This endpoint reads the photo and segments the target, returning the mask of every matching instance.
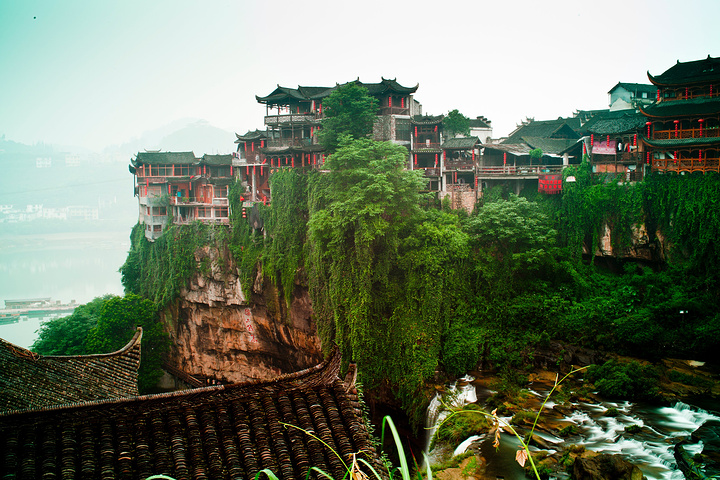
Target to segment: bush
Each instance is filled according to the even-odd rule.
[[[636,400],[650,400],[656,398],[658,394],[658,380],[659,374],[656,368],[650,365],[642,365],[635,361],[623,363],[616,360],[610,360],[601,366],[593,366],[588,369],[588,380],[594,384],[600,394],[606,397],[615,397]]]

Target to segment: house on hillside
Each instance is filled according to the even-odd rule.
[[[500,142],[483,144],[477,172],[479,190],[505,185],[518,195],[523,189],[530,188],[547,193],[559,193],[561,189],[561,172],[564,167],[573,163],[580,163],[582,149],[581,135],[575,130],[581,126],[579,117],[559,118],[555,120],[539,121],[529,119],[523,122],[506,138]],[[533,158],[531,151],[542,150],[542,156],[538,159]]]
[[[679,62],[658,76],[648,73],[648,78],[658,90],[657,102],[639,109],[646,119],[645,136],[643,140],[645,147],[646,164],[650,164],[653,171],[662,172],[720,172],[720,58],[709,57],[705,59],[687,62]]]
[[[592,164],[594,173],[600,174],[604,173],[623,174],[627,181],[633,181],[642,180],[644,174],[643,145],[640,141],[645,124],[645,117],[633,109],[626,110],[608,110],[595,114],[583,127],[585,135],[585,141],[583,145],[583,153],[589,153],[589,159]]]
[[[420,169],[424,171],[424,175],[428,182],[427,191],[442,191],[442,160],[443,152],[442,148],[443,136],[443,115],[436,116],[428,115],[416,115],[411,118],[411,144],[410,153],[411,157],[410,168],[415,170]]]
[[[134,176],[135,194],[138,198],[139,208],[139,222],[145,226],[145,237],[154,242],[170,224],[180,225],[198,221],[206,223],[229,224],[229,209],[228,196],[229,188],[234,180],[233,155],[205,155],[201,158],[196,158],[193,152],[169,152],[147,151],[138,153],[131,163],[130,170]]]
[[[610,111],[636,109],[641,106],[648,105],[654,102],[656,96],[657,88],[650,84],[643,84],[619,82],[608,92],[609,101],[608,103]]]

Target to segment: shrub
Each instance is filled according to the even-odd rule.
[[[616,360],[610,360],[601,366],[593,366],[588,369],[588,380],[593,383],[601,395],[608,397],[617,397],[635,400],[642,399],[648,400],[658,397],[658,380],[659,374],[656,368],[650,365],[643,365],[635,361],[622,363]]]

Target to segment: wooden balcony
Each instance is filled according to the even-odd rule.
[[[415,142],[413,145],[413,151],[422,150],[441,150],[441,144],[439,143],[427,142]]]
[[[309,138],[284,138],[282,139],[268,139],[267,144],[268,148],[274,148],[297,147],[301,147],[308,146],[312,145],[312,140]]]
[[[593,163],[610,163],[633,164],[643,163],[644,159],[642,154],[635,152],[620,152],[614,155],[593,154],[591,159]]]
[[[653,132],[652,137],[653,140],[687,139],[696,138],[709,138],[720,137],[720,127],[712,127],[708,128],[694,128],[674,130],[675,129],[667,130],[657,130]]]
[[[564,166],[539,166],[535,165],[531,166],[515,166],[508,165],[504,166],[481,166],[477,168],[476,172],[478,176],[536,176],[542,174],[550,174],[562,172]]]
[[[270,126],[275,125],[280,125],[293,123],[306,124],[312,124],[316,123],[316,115],[313,113],[302,113],[300,114],[272,115],[264,117],[265,126],[266,125]]]
[[[380,107],[378,111],[378,115],[409,115],[409,108],[394,107],[390,107],[384,106],[386,107]]]
[[[720,157],[709,157],[701,160],[694,158],[682,158],[677,160],[671,159],[654,159],[652,162],[652,170],[660,172],[685,172],[690,173],[699,172],[703,173],[708,172],[716,172],[720,173]]]
[[[438,177],[441,175],[440,168],[425,168],[419,167],[421,168],[414,168],[417,170],[424,170],[424,176],[427,177]]]

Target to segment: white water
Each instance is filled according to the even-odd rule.
[[[429,448],[433,437],[438,427],[447,416],[448,412],[447,407],[460,407],[477,401],[476,389],[472,382],[475,378],[467,374],[466,376],[449,385],[444,393],[437,393],[430,403],[427,409],[425,426],[427,434],[424,451],[425,456],[430,459],[432,464],[433,456],[429,453]],[[464,385],[457,387],[458,381]]]
[[[686,437],[710,419],[720,420],[716,415],[680,402],[671,407],[659,407],[630,404],[630,402],[603,402],[599,404],[580,403],[574,406],[578,409],[564,420],[578,425],[579,433],[574,437],[563,439],[541,432],[535,432],[549,443],[561,446],[564,442],[583,445],[589,450],[620,455],[640,468],[647,479],[670,480],[683,480],[684,476],[677,468],[673,453],[674,444]],[[427,447],[437,425],[442,421],[444,413],[440,412],[441,398],[438,394],[428,409],[428,427],[430,427]],[[491,443],[492,439],[487,436],[474,435],[459,444],[454,450],[454,456],[463,453],[475,442]],[[702,451],[702,443],[684,446],[691,456]],[[625,428],[631,425],[637,425],[643,428],[638,433],[630,434],[625,432]],[[465,404],[471,403],[470,398],[476,397],[474,387],[471,396],[458,395],[452,398],[462,398]],[[495,460],[497,465],[505,465],[508,469],[512,468],[512,459]],[[620,413],[614,417],[605,416],[606,411],[612,407]],[[516,473],[500,470],[507,480],[515,478]],[[454,392],[454,384],[447,391]],[[552,406],[549,401],[545,408]],[[541,397],[541,393],[531,392]],[[518,479],[523,478],[520,473]]]

